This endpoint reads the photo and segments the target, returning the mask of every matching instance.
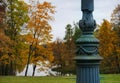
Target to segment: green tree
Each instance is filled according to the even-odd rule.
[[[66,25],[66,26],[65,30],[66,28],[66,32],[64,33],[66,33],[64,39],[65,40],[71,40],[72,39],[73,31],[72,26],[73,25],[70,24]]]
[[[6,31],[6,33],[9,37],[10,35],[10,37],[12,40],[16,40],[20,34],[21,30],[21,28],[23,25],[23,24],[27,23],[29,19],[28,14],[28,6],[24,1],[16,0],[7,0],[7,6],[8,4],[7,9],[8,7],[7,12],[6,19],[7,17],[6,21],[7,20],[8,27]]]
[[[8,60],[9,62],[7,66],[6,65],[7,69],[6,71],[10,71],[7,73],[10,75],[15,75],[18,69],[17,69],[19,64],[23,63],[21,62],[22,63],[17,62],[20,61],[20,56],[21,58],[20,52],[21,52],[19,47],[17,46],[23,46],[18,44],[20,44],[20,42],[25,43],[21,41],[20,32],[21,32],[21,28],[23,25],[23,24],[27,22],[29,18],[28,17],[28,6],[24,1],[16,0],[6,0],[6,7],[7,5],[6,12],[6,17],[5,15],[6,19],[5,18],[6,22],[5,35],[7,35],[12,41],[10,46],[7,47],[10,49],[12,49],[8,51],[6,55],[7,58],[8,56]]]
[[[73,37],[72,38],[75,43],[77,39],[81,36],[82,32],[80,28],[79,29],[79,24],[78,23],[74,23],[73,30]]]
[[[66,29],[65,34],[64,40],[69,41],[70,40],[74,40],[72,41],[76,42],[76,40],[80,37],[82,33],[80,27],[79,29],[79,24],[78,23],[74,23],[73,27],[71,24],[69,24],[67,25],[65,29]]]

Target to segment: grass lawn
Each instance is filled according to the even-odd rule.
[[[0,76],[0,83],[76,83],[76,78],[74,77],[21,77],[7,76]],[[110,74],[106,75],[102,75],[100,76],[101,78],[100,77],[101,81],[100,83],[120,83],[120,73],[119,75],[113,74]]]
[[[120,74],[105,74],[100,76],[101,78],[100,82],[101,81],[100,83],[120,83]]]

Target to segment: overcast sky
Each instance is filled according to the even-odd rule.
[[[52,3],[52,5],[56,6],[56,12],[54,16],[55,20],[52,22],[50,22],[51,25],[53,29],[52,32],[54,36],[53,40],[54,40],[58,37],[62,39],[64,37],[65,33],[65,26],[68,24],[73,24],[73,22],[77,22],[81,19],[82,15],[81,8],[81,0],[39,0],[42,1],[47,1]],[[119,3],[120,5],[120,0],[94,0],[94,10],[93,14],[95,21],[96,19],[97,24],[101,24],[104,18],[105,19],[110,20],[110,17],[113,10]]]

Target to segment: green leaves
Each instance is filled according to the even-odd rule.
[[[8,7],[7,12],[7,19],[8,27],[12,27],[11,28],[7,30],[9,30],[8,33],[9,31],[8,35],[13,34],[13,37],[10,37],[14,39],[14,37],[16,37],[19,32],[20,34],[21,28],[25,22],[26,23],[29,19],[28,14],[28,6],[25,2],[17,0],[8,0],[7,6],[8,4],[7,9]],[[14,32],[11,31],[14,30]]]

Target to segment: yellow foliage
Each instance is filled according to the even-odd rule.
[[[104,20],[104,21],[100,27],[99,34],[98,39],[99,37],[100,42],[99,51],[100,55],[105,59],[102,61],[102,68],[105,69],[103,68],[107,66],[109,69],[115,69],[113,68],[119,69],[120,59],[120,42],[119,33],[116,33],[118,32],[113,29],[116,28],[112,26],[111,23],[106,20]]]
[[[51,41],[53,35],[51,34],[52,28],[50,24],[49,25],[49,21],[52,21],[53,19],[52,15],[55,13],[55,7],[51,5],[52,4],[47,2],[39,3],[35,3],[35,1],[34,0],[30,1],[32,2],[29,7],[29,16],[30,20],[28,22],[27,27],[29,34],[26,35],[26,41],[27,39],[26,43],[31,46],[31,49],[29,49],[30,63],[34,63],[32,64],[36,65],[40,64],[37,62],[43,62],[41,63],[46,64],[45,62],[47,61],[52,62],[54,58],[53,55],[51,47],[51,46],[47,43]]]
[[[10,60],[10,57],[7,55],[3,55],[0,59],[0,63],[3,63],[4,65],[9,64]]]
[[[114,36],[115,35],[113,31],[112,30],[112,25],[106,20],[105,19],[103,23],[100,27],[99,33],[99,37],[98,37],[100,41],[100,44],[99,51],[102,56],[108,56],[112,54],[112,49],[113,51],[114,45],[113,44],[115,39]]]

